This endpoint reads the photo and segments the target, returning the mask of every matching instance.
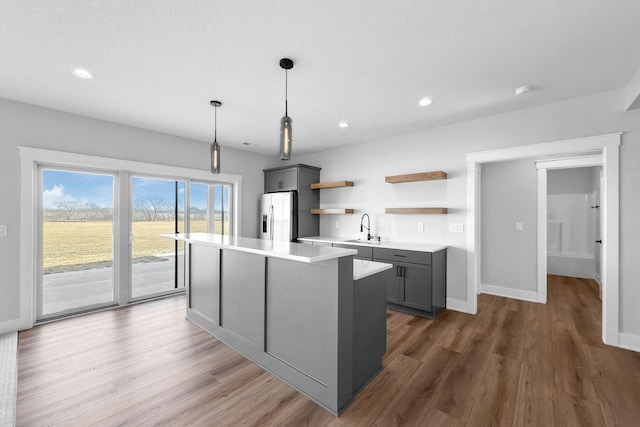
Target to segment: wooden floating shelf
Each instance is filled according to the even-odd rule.
[[[354,209],[311,209],[311,214],[317,215],[322,214],[352,214],[354,213]]]
[[[448,208],[436,207],[434,208],[385,208],[385,214],[448,214]]]
[[[422,181],[447,179],[447,173],[442,171],[433,171],[427,172],[410,174],[391,176],[385,176],[385,182],[394,184],[397,183],[402,183]]]
[[[353,187],[354,183],[350,181],[332,181],[334,182],[314,183],[310,185],[311,189],[325,189],[332,188],[349,187]]]

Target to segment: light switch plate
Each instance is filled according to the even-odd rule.
[[[7,226],[5,225],[0,225],[0,237],[8,236],[7,235]]]
[[[422,232],[423,230],[424,232],[424,223],[420,222],[417,225],[417,230]]]
[[[522,230],[523,232],[523,223],[521,222],[515,222],[515,231],[521,232]]]
[[[464,232],[464,227],[463,223],[450,223],[449,226],[449,231],[452,232],[460,233]]]

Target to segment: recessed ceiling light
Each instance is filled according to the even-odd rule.
[[[349,123],[345,121],[340,121],[338,125],[341,128],[345,128],[349,127]]]
[[[424,97],[419,100],[419,105],[422,106],[428,106],[432,104],[432,99],[428,97]]]
[[[257,147],[257,144],[252,143],[248,142],[243,142],[242,144],[249,147]]]
[[[78,68],[73,70],[73,75],[79,78],[84,79],[91,79],[94,77],[93,76],[88,70]]]
[[[531,86],[523,86],[516,88],[514,92],[515,92],[515,95],[518,96],[529,92],[533,89],[532,88]]]

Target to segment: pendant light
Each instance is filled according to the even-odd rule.
[[[214,141],[211,146],[211,172],[214,174],[220,174],[220,146],[217,141],[217,108],[223,104],[219,101],[213,100],[209,104],[215,108],[214,119]]]
[[[287,88],[288,84],[287,77],[287,70],[292,69],[294,64],[292,60],[288,58],[282,58],[279,63],[281,68],[285,69],[285,115],[282,117],[280,125],[280,160],[291,160],[292,138],[292,120],[288,115],[287,107],[288,97]]]

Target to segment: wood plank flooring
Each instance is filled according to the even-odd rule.
[[[184,319],[184,297],[174,297],[43,325],[19,334],[17,422],[19,426],[159,425],[374,426],[631,426],[640,423],[640,354],[601,344],[601,304],[594,281],[549,275],[548,304],[544,305],[480,294],[476,316],[446,310],[434,321],[388,311],[388,342],[383,371],[362,391],[341,417],[335,417]]]

